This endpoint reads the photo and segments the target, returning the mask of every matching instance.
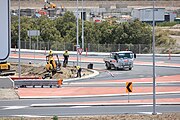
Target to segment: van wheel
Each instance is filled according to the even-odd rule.
[[[115,70],[119,70],[119,68],[117,67],[115,67]]]
[[[130,70],[132,70],[131,66],[129,69]]]
[[[109,62],[106,62],[106,69],[109,70],[111,69],[111,66]]]

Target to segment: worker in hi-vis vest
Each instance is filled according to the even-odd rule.
[[[80,77],[81,79],[81,72],[82,70],[80,66],[75,66],[75,67],[77,70],[77,77]]]
[[[66,50],[63,55],[64,58],[63,65],[65,68],[67,66],[68,62],[69,55],[68,50]]]

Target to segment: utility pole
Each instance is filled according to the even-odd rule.
[[[18,25],[19,23],[18,28],[18,38],[19,38],[18,42],[19,52],[18,65],[19,79],[21,76],[21,64],[20,57],[21,59],[20,51],[21,47],[20,34],[20,30],[21,32],[20,28],[21,30],[20,23],[20,0],[19,1],[18,9],[19,8],[18,12],[19,10],[18,14],[19,12],[18,17]]]
[[[78,36],[79,38],[78,33],[78,29],[79,31],[78,26],[79,28],[78,23],[78,13],[79,15],[78,8],[78,0],[77,1],[77,16],[76,17],[77,21],[76,26],[77,24],[76,28],[77,26],[77,31],[76,38],[77,42],[76,46],[77,56],[77,65],[78,67],[79,60],[78,55],[78,51],[77,50],[79,47],[79,40]]]
[[[82,17],[81,16],[82,20],[82,49],[84,52],[84,16],[83,7],[84,9],[83,5],[84,7],[83,0],[82,1],[82,15],[81,13]]]
[[[152,32],[153,36],[153,47],[152,45],[153,49],[153,113],[151,114],[156,115],[157,114],[156,111],[156,76],[155,61],[155,27],[154,29],[155,25],[155,8],[154,10],[155,5],[155,1],[153,0],[153,32],[152,30],[153,34]]]

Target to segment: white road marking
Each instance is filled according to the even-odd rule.
[[[35,117],[33,118],[40,117],[50,117],[48,116],[44,116],[32,115],[13,115],[11,116],[22,117],[33,117],[31,118]]]
[[[29,106],[2,106],[6,108],[2,108],[6,110],[7,109],[18,109],[27,108]]]
[[[154,113],[150,112],[138,112],[138,114],[143,114],[152,115]],[[158,115],[163,113],[156,113]]]
[[[91,106],[74,106],[72,107],[69,108],[82,108],[93,107]]]
[[[152,105],[137,105],[140,107],[150,107],[154,105]],[[155,106],[159,106],[161,105],[157,105]]]

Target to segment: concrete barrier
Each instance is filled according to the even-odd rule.
[[[13,88],[14,87],[14,83],[12,79],[11,81],[11,78],[7,77],[0,77],[0,88]]]

